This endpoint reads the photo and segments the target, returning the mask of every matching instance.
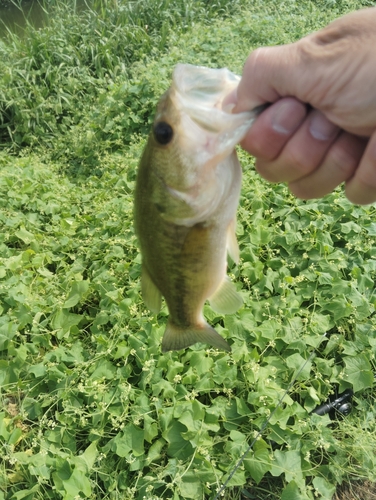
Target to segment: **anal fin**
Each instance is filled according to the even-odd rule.
[[[219,313],[224,314],[232,314],[236,312],[243,304],[243,300],[228,276],[225,277],[221,284],[213,295],[209,299],[209,303],[213,310]]]
[[[161,310],[161,301],[162,297],[160,292],[152,280],[144,264],[142,265],[141,280],[141,287],[143,299],[146,305],[152,312],[157,313]]]
[[[162,352],[164,352],[183,349],[198,342],[207,343],[221,350],[231,351],[229,344],[208,324],[206,322],[201,326],[196,326],[184,328],[174,325],[171,320],[169,320],[162,340]]]

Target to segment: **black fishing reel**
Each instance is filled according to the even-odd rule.
[[[311,412],[321,416],[328,414],[332,418],[339,418],[347,416],[351,411],[353,406],[352,402],[353,392],[351,389],[346,389],[345,391],[339,394],[337,393],[332,396],[324,403],[316,407],[316,408]]]

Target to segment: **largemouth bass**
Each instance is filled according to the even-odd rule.
[[[142,253],[142,293],[145,304],[155,314],[161,309],[161,297],[165,298],[169,312],[169,318],[162,342],[162,351],[179,350],[197,342],[208,343],[220,349],[230,350],[230,345],[204,320],[203,307],[207,298],[213,310],[225,314],[235,313],[241,306],[243,301],[226,274],[227,252],[236,263],[239,255],[235,233],[236,213],[241,187],[241,169],[234,147],[245,135],[258,113],[250,112],[231,114],[222,110],[222,101],[238,84],[239,78],[226,69],[215,69],[179,64],[174,70],[172,85],[159,102],[153,126],[138,169],[135,197],[135,227]]]

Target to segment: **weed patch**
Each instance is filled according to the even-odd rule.
[[[316,356],[306,365],[262,435],[231,480],[222,497],[294,500],[332,499],[339,484],[375,481],[375,422],[374,381],[376,340],[375,317],[376,230],[375,207],[351,206],[339,189],[320,201],[297,201],[283,185],[270,186],[255,173],[250,157],[240,151],[244,177],[237,231],[241,254],[240,264],[229,269],[244,299],[244,306],[236,315],[220,316],[206,306],[204,315],[233,348],[230,355],[196,345],[184,351],[161,354],[160,343],[167,320],[166,307],[157,317],[148,312],[140,295],[140,256],[133,228],[133,193],[136,169],[157,100],[168,85],[173,66],[178,62],[229,67],[238,73],[249,50],[257,45],[289,42],[327,23],[332,18],[366,2],[237,2],[231,7],[219,2],[150,3],[150,13],[142,3],[99,4],[82,18],[67,14],[64,6],[56,5],[56,19],[41,31],[30,30],[29,38],[1,41],[0,102],[1,131],[0,172],[0,417],[0,499],[206,499],[212,499],[313,350]],[[355,392],[353,413],[340,421],[312,414],[313,409],[333,394],[350,388]]]

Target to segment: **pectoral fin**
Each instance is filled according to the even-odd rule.
[[[169,320],[162,340],[162,352],[164,352],[183,349],[198,342],[207,343],[221,350],[232,351],[228,344],[209,324],[205,323],[201,326],[196,326],[188,328],[182,328],[173,324],[171,320]]]
[[[162,297],[160,292],[156,286],[153,282],[145,266],[146,265],[142,265],[141,282],[141,287],[143,299],[146,305],[152,312],[157,313],[161,310],[161,299]]]
[[[241,307],[243,303],[243,299],[237,291],[234,285],[230,280],[228,276],[225,277],[221,284],[214,294],[209,298],[209,302],[211,307],[215,311],[222,314],[233,314]]]
[[[233,261],[237,264],[239,261],[239,249],[235,231],[236,229],[236,220],[234,219],[230,224],[228,228],[227,237],[227,249],[228,253]]]

